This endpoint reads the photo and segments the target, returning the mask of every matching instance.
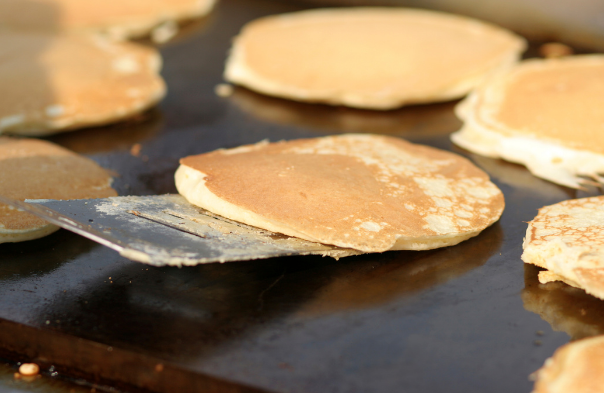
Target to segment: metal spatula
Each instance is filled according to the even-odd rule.
[[[192,205],[181,196],[168,194],[159,196],[132,196],[79,200],[35,200],[17,201],[0,196],[0,202],[11,205],[40,217],[51,223],[79,234],[115,250],[125,257],[140,262],[158,266],[167,265],[195,265],[200,263],[248,260],[281,256],[317,254],[337,258],[362,253],[355,250],[315,243],[252,227],[217,216],[205,210]]]

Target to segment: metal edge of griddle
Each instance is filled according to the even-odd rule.
[[[76,381],[77,385],[90,386],[91,390],[112,391],[116,388],[120,391],[138,393],[147,393],[151,392],[164,393],[193,391],[235,393],[269,393],[273,391],[253,386],[239,381],[226,379],[206,373],[196,371],[148,354],[133,351],[127,348],[113,347],[98,341],[79,337],[75,339],[71,334],[51,329],[43,329],[0,318],[0,357],[21,363],[26,359],[37,364],[44,370],[52,369],[68,380]]]

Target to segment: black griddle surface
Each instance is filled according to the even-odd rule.
[[[214,95],[231,40],[245,22],[263,15],[298,10],[299,5],[259,0],[222,0],[209,18],[189,27],[177,39],[161,47],[169,93],[159,107],[126,123],[54,136],[48,139],[88,156],[116,173],[115,185],[120,195],[148,195],[175,192],[173,177],[179,157],[268,139],[273,141],[348,132],[371,132],[398,136],[465,155],[487,171],[505,194],[507,207],[500,221],[477,237],[453,247],[425,252],[391,252],[336,260],[318,257],[295,257],[180,268],[156,268],[129,261],[109,249],[63,230],[37,241],[0,245],[0,356],[54,366],[57,372],[130,391],[142,389],[166,392],[202,391],[340,392],[464,392],[530,392],[532,385],[528,378],[556,348],[572,339],[604,332],[604,303],[562,284],[538,285],[536,268],[524,265],[520,259],[525,228],[541,206],[588,193],[571,190],[534,178],[522,167],[473,155],[452,146],[448,136],[461,125],[452,112],[455,103],[415,106],[389,112],[375,112],[297,103],[262,96],[238,87],[228,99]],[[140,155],[131,154],[130,147],[141,144]]]

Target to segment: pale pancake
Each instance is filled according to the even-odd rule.
[[[86,36],[64,35],[57,36],[33,33],[0,34],[0,83],[2,90],[0,97],[0,132],[38,136],[94,125],[100,125],[120,120],[146,109],[158,102],[165,95],[165,85],[158,73],[161,66],[161,58],[155,49],[131,43],[110,42],[104,39]]]
[[[397,138],[364,134],[347,134],[338,136],[271,143],[266,142],[183,158],[175,176],[177,189],[190,202],[222,216],[257,227],[312,241],[370,252],[380,252],[392,249],[424,250],[452,245],[474,236],[499,219],[505,205],[501,191],[490,182],[487,175],[464,158],[451,153],[424,146],[412,144]]]
[[[262,93],[297,100],[382,110],[396,108],[407,104],[443,101],[462,97],[495,70],[504,69],[514,64],[525,47],[525,40],[503,29],[465,17],[416,9],[392,8],[341,8],[305,11],[262,18],[247,24],[235,39],[225,70],[225,79]]]
[[[541,208],[538,215],[529,223],[524,241],[522,258],[524,262],[533,264],[548,270],[539,273],[539,281],[543,283],[559,280],[575,287],[584,289],[586,292],[604,300],[604,196],[569,200]]]
[[[495,77],[471,95],[457,107],[457,114],[465,123],[461,130],[451,136],[453,141],[460,146],[479,154],[523,164],[536,176],[568,187],[579,188],[585,181],[578,176],[588,176],[600,180],[598,174],[604,172],[604,112],[601,105],[604,100],[604,55],[583,55],[543,60],[527,60],[507,72]]]
[[[111,179],[108,173],[93,161],[46,141],[31,139],[20,139],[0,137],[0,194],[16,200],[35,199],[74,199],[110,197],[118,194],[110,187]],[[55,231],[59,228],[41,219],[7,205],[0,204],[0,243],[24,241],[41,237]]]
[[[536,381],[533,393],[588,393],[601,392],[604,385],[604,335],[584,339],[567,344],[557,349],[552,358],[547,359],[543,367],[535,373]]]
[[[100,1],[90,0],[0,0],[0,28],[16,30],[41,30],[58,32],[83,33],[103,33],[115,38],[129,38],[145,36],[157,29],[163,29],[177,21],[190,19],[202,16],[208,13],[213,7],[215,0],[104,0]]]

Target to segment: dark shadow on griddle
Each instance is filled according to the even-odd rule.
[[[417,136],[428,137],[445,135],[458,130],[462,124],[456,117],[453,110],[458,101],[442,103],[410,106],[399,109],[386,111],[354,109],[346,107],[304,103],[266,96],[251,91],[241,87],[236,87],[228,99],[243,112],[260,120],[285,126],[299,127],[320,132],[341,133],[371,133],[409,137]]]
[[[58,134],[47,138],[50,142],[58,144],[77,153],[86,155],[113,152],[120,150],[128,150],[132,149],[134,145],[142,143],[156,136],[164,125],[163,116],[159,109],[154,108],[152,109],[115,124],[105,126],[89,128],[71,132]],[[134,150],[132,154],[137,154]]]
[[[61,327],[49,326],[63,332],[119,348],[132,350],[170,361],[185,361],[205,356],[234,340],[244,340],[260,330],[283,328],[294,319],[296,323],[325,314],[346,313],[361,309],[386,306],[394,301],[434,287],[461,276],[482,265],[501,248],[503,233],[497,223],[477,237],[452,247],[422,252],[406,251],[364,255],[336,260],[318,257],[294,257],[220,264],[212,264],[183,268],[158,268],[132,263],[111,272],[111,277],[88,283],[84,295],[57,296],[49,302],[51,306],[42,311],[35,323],[43,325],[45,320],[56,321]]]
[[[525,309],[539,315],[545,321],[549,323],[554,331],[561,331],[567,333],[572,340],[604,334],[604,301],[587,294],[584,290],[572,287],[562,282],[553,282],[545,284],[540,284],[538,278],[538,272],[543,270],[533,265],[525,264],[524,268],[525,274],[525,286],[521,295]]]
[[[103,246],[66,230],[60,230],[50,235],[39,239],[24,242],[0,244],[0,290],[5,284],[35,276],[42,276],[51,272],[84,254],[88,253],[95,248]]]
[[[305,303],[297,313],[302,317],[328,314],[345,310],[370,308],[404,296],[408,296],[439,285],[463,275],[483,265],[494,254],[500,250],[503,240],[503,231],[497,222],[477,237],[451,247],[431,251],[388,253],[384,255],[392,258],[392,263],[366,264],[360,269],[336,277],[316,293],[312,300]],[[393,262],[401,261],[401,257],[408,261],[403,264]]]

